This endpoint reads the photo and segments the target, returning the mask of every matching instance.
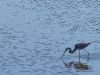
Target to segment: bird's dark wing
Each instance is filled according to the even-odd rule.
[[[78,49],[82,49],[86,47],[90,44],[92,43],[79,43],[74,46]]]

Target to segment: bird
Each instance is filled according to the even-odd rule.
[[[93,42],[88,42],[90,43],[79,43],[75,44],[75,46],[73,50],[70,48],[66,48],[63,54],[64,56],[65,52],[69,50],[69,53],[73,53],[77,51],[78,49],[79,51],[79,63],[80,61],[80,50],[83,50],[81,49],[85,50],[88,55],[88,62],[89,60],[89,52],[84,49],[85,48]]]

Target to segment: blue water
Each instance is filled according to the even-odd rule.
[[[75,75],[78,73],[70,72],[66,71],[66,67],[65,69],[63,62],[62,64],[61,57],[63,52],[66,47],[69,47],[74,48],[74,44],[78,43],[79,42],[88,42],[92,41],[99,40],[100,32],[100,1],[98,0],[15,0],[11,0],[5,1],[7,0],[1,0],[0,3],[0,75],[50,75]],[[96,43],[87,48],[91,53],[95,52],[93,50],[97,51],[98,52],[100,47],[99,48],[99,44]],[[98,58],[97,60],[99,61],[99,55],[98,53]],[[91,60],[94,64],[95,62]]]

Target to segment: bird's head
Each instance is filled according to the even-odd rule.
[[[67,51],[71,50],[71,48],[66,48],[63,54],[63,56],[66,52]]]

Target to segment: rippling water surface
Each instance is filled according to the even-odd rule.
[[[78,43],[79,42],[88,42],[92,41],[99,40],[100,32],[100,2],[97,0],[88,0],[90,1],[82,0],[15,0],[11,0],[5,1],[7,0],[1,0],[0,3],[0,75],[76,75],[79,73],[73,72],[68,72],[64,66],[61,60],[62,56],[62,54],[65,48],[68,47],[74,48],[74,44]],[[95,43],[91,45],[91,46],[87,48],[91,55],[90,58],[91,64],[100,63],[99,48],[100,48],[98,43]],[[93,67],[98,70],[97,71],[96,73],[94,72],[95,75],[100,72],[98,71],[99,67]],[[83,54],[82,59],[86,59],[86,58],[83,52]],[[94,59],[97,58],[94,62],[92,59]],[[80,73],[82,74],[80,75],[84,74],[86,73]],[[95,55],[95,58],[92,56]],[[95,50],[96,54],[94,52]]]

